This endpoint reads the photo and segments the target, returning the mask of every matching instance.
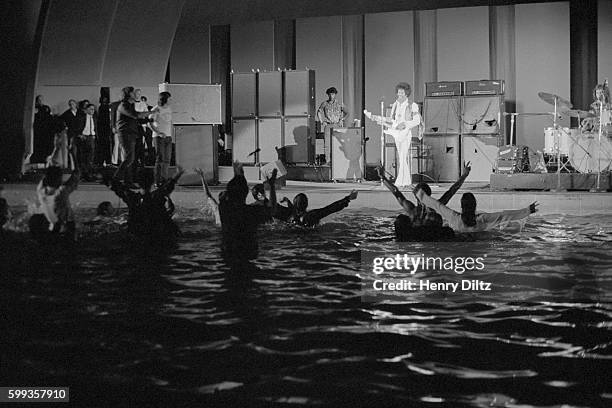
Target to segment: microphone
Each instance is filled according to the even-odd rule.
[[[259,152],[260,152],[260,150],[262,149],[258,148],[257,149],[247,155],[247,157],[253,156],[255,154]]]

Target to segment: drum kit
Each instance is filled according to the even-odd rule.
[[[514,144],[514,121],[516,116],[552,116],[552,126],[544,129],[544,147],[542,155],[549,171],[564,172],[598,173],[598,187],[601,172],[612,170],[612,115],[609,109],[605,109],[604,104],[600,104],[599,112],[587,111],[573,109],[573,105],[567,100],[555,94],[539,91],[538,95],[540,99],[554,107],[553,112],[539,113],[505,113],[511,117],[511,144]],[[578,126],[573,128],[561,127],[557,121],[564,117],[576,118]]]
[[[610,116],[609,111],[602,108],[603,112],[596,114],[592,112],[574,109],[570,102],[554,94],[539,92],[538,96],[544,101],[554,106],[553,119],[553,126],[545,129],[545,140],[544,155],[549,157],[548,163],[556,164],[558,172],[563,169],[570,171],[567,166],[569,161],[573,169],[581,173],[598,173],[608,170],[612,164],[612,133],[607,132],[610,125]],[[577,128],[561,128],[557,123],[558,118],[564,116],[576,118],[578,123]],[[586,124],[591,124],[590,129],[587,128]]]

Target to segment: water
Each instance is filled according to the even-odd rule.
[[[74,250],[43,249],[20,234],[13,234],[3,246],[2,295],[6,327],[2,336],[2,385],[70,386],[74,406],[373,406],[478,407],[612,407],[612,385],[609,378],[612,355],[612,217],[532,217],[524,228],[492,233],[477,241],[450,243],[397,243],[393,240],[391,212],[348,210],[334,217],[314,232],[269,225],[260,231],[260,255],[256,262],[233,271],[222,265],[218,248],[220,231],[197,211],[182,211],[177,219],[185,235],[175,244],[152,248],[126,238],[121,219],[88,227]],[[421,272],[412,277],[439,280],[467,278],[491,281],[493,291],[451,293],[418,291],[371,302],[362,300],[362,254],[403,253],[449,256],[484,256],[486,269],[458,275],[449,271]],[[93,214],[79,209],[81,220]]]

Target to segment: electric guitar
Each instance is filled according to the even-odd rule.
[[[375,122],[383,127],[383,132],[395,138],[395,139],[400,138],[400,139],[409,135],[411,128],[398,129],[391,127],[393,126],[392,119],[388,118],[378,115],[373,114],[367,110],[364,110],[364,113],[367,118]],[[421,136],[419,131],[419,133],[419,139]]]

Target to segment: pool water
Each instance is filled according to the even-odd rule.
[[[75,406],[242,406],[603,407],[612,406],[612,334],[612,216],[569,217],[563,216],[531,217],[525,225],[462,242],[444,243],[396,243],[393,238],[393,213],[373,210],[345,210],[314,230],[295,229],[280,225],[265,226],[259,233],[260,255],[255,262],[231,270],[220,261],[220,230],[200,211],[181,211],[176,219],[184,234],[173,244],[145,245],[126,236],[123,218],[108,220],[94,226],[81,225],[79,245],[72,249],[44,248],[29,240],[24,233],[11,233],[2,246],[4,318],[2,366],[3,385],[38,386],[70,386],[70,397]],[[485,256],[485,269],[458,274],[436,271],[419,272],[411,278],[474,279],[492,282],[493,290],[453,293],[434,291],[419,291],[367,301],[362,298],[363,279],[369,270],[362,262],[364,255],[398,253],[452,256]],[[93,216],[90,210],[78,210],[80,220]]]

